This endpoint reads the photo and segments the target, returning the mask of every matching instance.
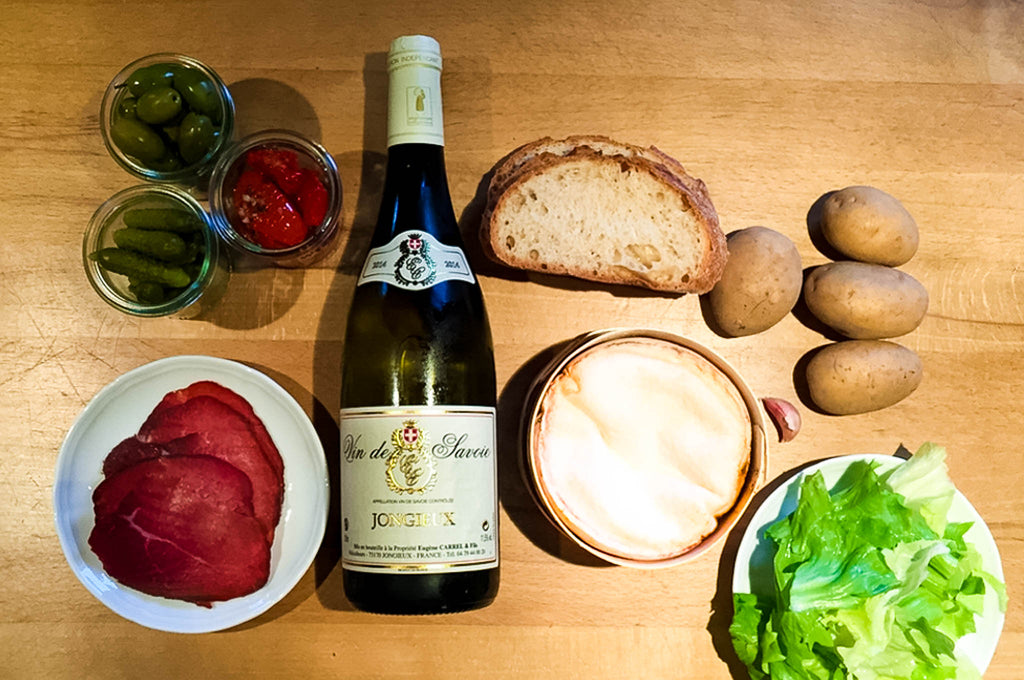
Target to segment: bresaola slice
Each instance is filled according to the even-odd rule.
[[[283,475],[283,462],[279,453],[263,423],[255,413],[248,401],[233,391],[213,381],[199,381],[185,388],[168,393],[153,411],[159,411],[172,406],[182,404],[192,398],[200,396],[207,396],[214,397],[233,409],[247,421],[263,453],[267,460],[279,475]]]
[[[213,456],[157,456],[135,464],[105,479],[93,493],[97,521],[88,541],[109,575],[123,584],[149,594],[190,601],[201,606],[245,595],[261,587],[269,577],[270,553],[263,526],[253,515],[251,482],[239,469]]]
[[[93,494],[96,523],[88,541],[109,574],[118,581],[148,594],[189,601],[202,606],[252,593],[262,587],[269,578],[270,552],[283,501],[284,463],[272,439],[247,399],[214,381],[201,381],[165,395],[135,435],[119,442],[103,460],[104,479]]]
[[[145,443],[166,444],[188,435],[197,434],[202,441],[197,444],[198,452],[219,458],[233,465],[246,474],[252,483],[254,514],[266,530],[268,543],[272,543],[274,531],[280,516],[283,487],[277,474],[265,457],[246,419],[235,410],[215,397],[200,395],[177,405],[155,409],[139,430],[138,439]]]
[[[203,452],[199,450],[199,444],[200,434],[191,434],[179,439],[164,443],[150,443],[141,441],[136,435],[125,439],[112,449],[103,462],[103,473],[105,477],[109,477],[128,468],[135,464],[147,459],[165,456],[197,454]]]

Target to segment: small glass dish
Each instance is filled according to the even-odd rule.
[[[231,140],[234,129],[234,103],[227,86],[214,70],[194,58],[174,53],[158,53],[141,58],[127,65],[111,80],[103,95],[100,114],[100,125],[103,141],[112,158],[125,170],[143,180],[193,186],[209,175],[218,157]]]
[[[321,145],[293,131],[276,129],[254,133],[228,147],[214,166],[210,181],[209,202],[214,227],[222,239],[235,249],[256,259],[284,267],[305,267],[325,257],[335,245],[342,202],[342,184],[335,160]],[[273,242],[275,225],[253,224],[252,215],[269,213],[263,197],[254,195],[258,190],[242,192],[236,197],[236,188],[243,177],[254,177],[253,171],[269,186],[269,192],[277,197],[271,202],[285,201],[291,219],[300,213],[306,234],[300,241],[286,245]],[[315,178],[321,187],[317,189],[320,206],[308,217],[300,189],[295,189],[295,173],[306,173]],[[268,170],[266,163],[253,167],[251,152],[271,154],[269,163],[288,161],[288,165],[279,169],[283,176]],[[242,203],[249,206],[250,215],[240,213]]]
[[[230,269],[228,257],[211,226],[209,217],[199,202],[185,191],[169,185],[138,185],[118,192],[98,208],[91,219],[83,239],[83,263],[89,283],[105,302],[122,312],[141,317],[164,317],[192,318],[211,308],[226,289]],[[176,247],[179,243],[165,234],[174,232],[186,245],[185,255],[176,258],[171,262],[140,253],[116,233],[140,223],[139,215],[158,216],[162,213],[147,211],[174,211],[162,214],[163,219],[187,220],[192,226],[185,230],[181,227],[163,228],[149,217],[145,218],[146,228],[131,227],[137,238],[140,231],[147,232],[141,238],[151,244],[154,237],[161,243],[171,242]],[[133,263],[146,262],[162,268],[159,277],[171,282],[159,284],[161,295],[157,298],[152,284],[140,297],[139,282],[145,277],[125,275],[105,268],[95,254],[105,250],[107,258],[115,249],[122,264],[113,268],[122,268],[126,257]],[[184,271],[188,277],[188,283],[178,286],[174,278],[182,276],[176,270]],[[114,238],[121,238],[120,245]]]

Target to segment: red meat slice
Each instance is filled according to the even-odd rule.
[[[176,453],[188,453],[210,455],[231,464],[244,473],[252,483],[254,515],[265,527],[268,544],[272,544],[274,531],[280,517],[283,494],[283,483],[266,459],[246,419],[233,409],[215,397],[197,396],[178,405],[155,409],[141,427],[137,437],[143,443],[160,444]],[[198,435],[186,441],[190,451],[184,451],[176,440],[193,434]]]
[[[150,443],[141,441],[137,436],[127,438],[114,447],[104,460],[102,469],[104,476],[111,476],[143,460],[157,457],[175,455],[195,455],[201,453],[202,437],[198,434],[192,434],[166,443]]]
[[[105,479],[93,493],[96,523],[88,542],[109,575],[121,583],[148,594],[189,601],[201,606],[250,594],[263,586],[269,578],[270,550],[262,524],[253,516],[252,486],[244,472],[216,457],[200,456],[157,456],[137,463]]]
[[[255,413],[252,407],[247,400],[232,390],[214,381],[199,381],[179,390],[173,391],[165,395],[154,411],[159,411],[168,407],[182,404],[192,398],[199,396],[210,396],[218,399],[239,413],[249,424],[265,456],[278,475],[283,479],[284,465],[278,450],[260,418]]]

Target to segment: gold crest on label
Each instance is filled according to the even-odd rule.
[[[433,487],[437,479],[437,471],[433,458],[425,449],[426,438],[413,419],[403,422],[403,427],[394,430],[392,434],[393,450],[387,459],[386,470],[386,479],[389,489],[396,493],[423,493]]]

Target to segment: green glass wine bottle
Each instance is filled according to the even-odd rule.
[[[496,450],[496,389],[492,338],[480,286],[468,262],[450,198],[445,168],[440,81],[442,62],[438,42],[424,35],[396,37],[389,52],[388,145],[387,169],[378,221],[354,294],[346,331],[342,371],[341,441],[342,570],[346,596],[360,610],[383,613],[427,614],[486,607],[497,595],[499,567]]]

